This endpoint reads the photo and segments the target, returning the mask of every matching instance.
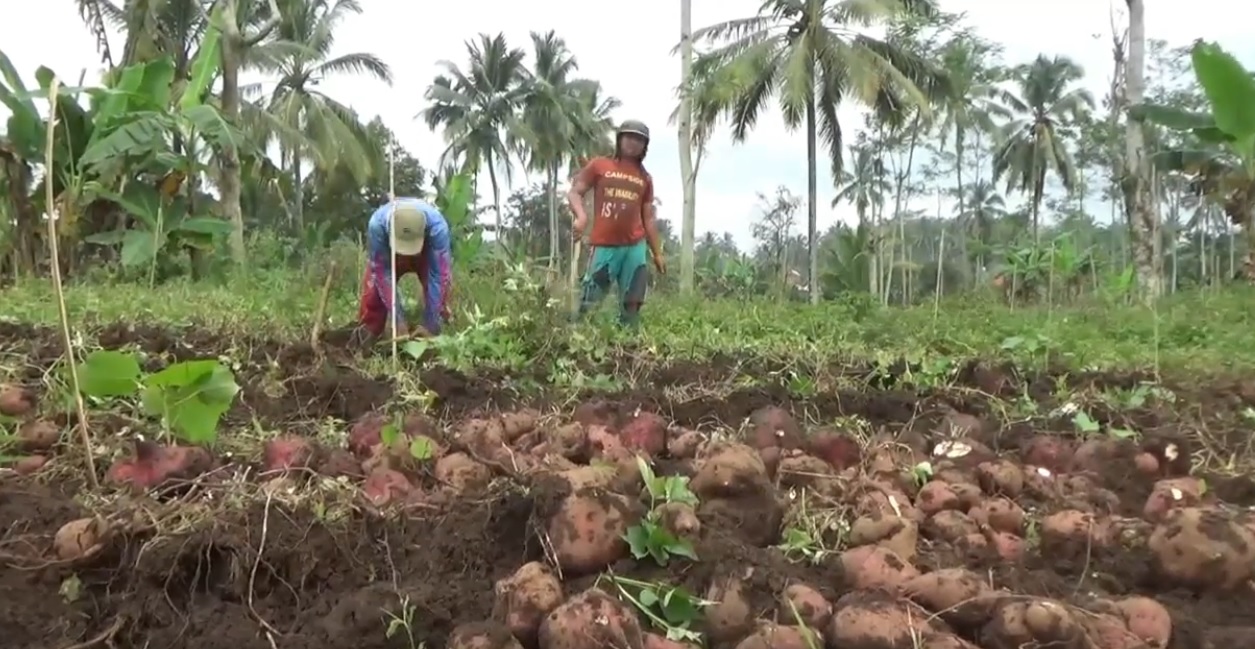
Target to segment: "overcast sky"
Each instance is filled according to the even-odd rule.
[[[669,53],[678,39],[679,0],[643,0],[600,6],[581,0],[522,2],[515,0],[463,0],[441,3],[418,3],[395,0],[360,0],[365,12],[344,22],[336,37],[338,53],[366,51],[378,55],[394,69],[394,86],[349,77],[329,80],[320,88],[368,116],[379,114],[400,139],[429,168],[445,146],[438,135],[413,118],[425,105],[423,94],[443,58],[465,63],[464,41],[481,32],[504,32],[510,43],[527,47],[529,31],[557,30],[578,58],[582,75],[598,79],[623,105],[616,117],[644,119],[654,130],[649,166],[664,204],[660,215],[678,222],[681,198],[675,128],[667,124],[679,78],[679,61]],[[731,231],[743,245],[749,243],[750,224],[758,211],[755,194],[783,185],[802,195],[806,189],[806,143],[802,132],[787,132],[775,110],[764,115],[748,141],[734,146],[727,137],[717,138],[704,159],[698,183],[697,231]],[[980,33],[1005,45],[1007,62],[1025,62],[1040,53],[1069,55],[1085,67],[1091,90],[1100,97],[1110,74],[1110,4],[1101,0],[1060,0],[1060,4],[1039,6],[992,0],[941,0],[944,11],[965,12]],[[0,22],[0,45],[19,71],[31,78],[38,65],[48,65],[73,84],[84,68],[91,78],[100,68],[96,47],[70,1],[26,4]],[[1255,61],[1255,45],[1249,20],[1242,19],[1237,0],[1147,0],[1147,36],[1183,45],[1199,37],[1219,42],[1246,61]],[[761,0],[693,0],[693,27],[754,14]],[[834,193],[826,164],[820,164],[820,229],[839,219],[852,220],[852,207],[828,208]],[[855,109],[842,111],[848,134],[860,120]],[[513,180],[516,187],[528,182],[521,174]]]

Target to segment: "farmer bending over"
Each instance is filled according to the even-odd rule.
[[[447,222],[434,206],[417,198],[399,198],[378,208],[371,216],[367,230],[368,264],[363,281],[359,312],[359,323],[373,338],[381,335],[390,319],[389,314],[396,314],[396,337],[406,337],[412,333],[438,335],[443,322],[449,318],[447,303],[452,281],[452,263],[450,234]],[[411,272],[417,273],[422,286],[424,305],[423,327],[411,332],[399,299],[393,304],[393,281]],[[395,233],[395,266],[396,278],[392,277],[392,237]]]
[[[621,299],[620,321],[624,324],[636,326],[645,295],[648,278],[646,243],[652,253],[654,266],[660,274],[665,274],[666,268],[656,227],[652,178],[642,165],[648,149],[649,129],[643,122],[628,119],[618,129],[614,158],[598,157],[590,160],[575,178],[568,196],[568,202],[574,214],[573,237],[578,241],[585,233],[589,220],[584,208],[584,196],[592,189],[595,218],[590,238],[591,250],[588,271],[584,278],[579,309],[581,315],[597,305],[609,291],[611,284],[616,283]]]

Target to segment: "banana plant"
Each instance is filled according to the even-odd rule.
[[[187,199],[181,196],[164,194],[160,188],[131,182],[124,193],[113,192],[98,186],[90,187],[91,195],[114,203],[135,219],[132,227],[94,234],[86,238],[86,242],[107,246],[120,246],[120,261],[124,268],[132,269],[146,265],[152,270],[163,253],[190,249],[211,250],[233,229],[230,223],[210,215],[189,216]]]
[[[1248,226],[1255,207],[1255,76],[1233,57],[1217,44],[1197,41],[1191,51],[1192,66],[1209,104],[1208,112],[1194,112],[1163,105],[1147,104],[1132,107],[1131,116],[1153,122],[1170,129],[1191,134],[1196,143],[1194,147],[1164,152],[1156,156],[1155,163],[1163,170],[1182,174],[1187,177],[1194,192],[1219,204],[1233,223]],[[1255,228],[1246,227],[1248,248],[1255,243]],[[1247,274],[1255,272],[1248,249]]]

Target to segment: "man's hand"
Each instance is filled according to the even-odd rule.
[[[393,334],[395,339],[404,339],[410,337],[410,330],[408,326],[405,322],[397,322]]]
[[[578,241],[582,238],[587,227],[587,218],[577,216],[574,221],[572,227],[572,238],[574,241]]]
[[[654,265],[659,275],[666,275],[667,271],[665,257],[656,255],[653,258]]]

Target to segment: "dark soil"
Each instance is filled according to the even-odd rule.
[[[271,504],[214,518],[207,530],[167,536],[153,531],[121,535],[84,565],[66,565],[46,560],[53,533],[65,522],[86,515],[71,495],[26,479],[4,478],[0,488],[0,644],[17,649],[108,647],[116,649],[411,649],[404,632],[388,639],[383,611],[400,613],[403,598],[413,609],[414,642],[441,649],[454,626],[492,617],[494,583],[527,561],[544,558],[534,530],[536,511],[553,497],[539,489],[504,488],[494,497],[442,511],[385,519],[359,515],[348,521],[327,523],[311,508]],[[813,422],[857,415],[890,433],[931,433],[950,411],[961,411],[993,422],[997,401],[1027,392],[1051,408],[1052,375],[1020,376],[1011,368],[972,363],[959,376],[964,390],[916,390],[880,373],[872,386],[799,398],[779,385],[762,385],[726,393],[675,398],[665,387],[722,381],[740,374],[771,376],[770,368],[725,357],[699,363],[678,363],[655,369],[643,383],[656,387],[598,396],[607,412],[627,414],[640,407],[656,410],[684,427],[737,426],[759,406],[780,405]],[[149,355],[149,370],[173,361],[224,355],[238,361],[242,396],[227,425],[248,425],[254,420],[296,432],[326,417],[348,421],[384,406],[394,394],[389,380],[361,375],[349,350],[330,343],[321,355],[306,344],[287,345],[272,341],[228,341],[201,330],[172,331],[115,325],[97,334],[103,348],[135,346]],[[1255,626],[1255,596],[1200,594],[1173,589],[1156,581],[1144,551],[1109,554],[1053,549],[1015,564],[932,544],[917,562],[923,569],[967,565],[1013,591],[1080,602],[1093,595],[1150,594],[1171,608],[1176,630],[1172,648],[1203,649],[1205,631],[1213,627]],[[701,596],[712,581],[725,574],[749,575],[753,607],[766,611],[787,584],[803,581],[834,597],[846,590],[840,566],[832,558],[815,565],[791,561],[753,541],[766,515],[748,506],[735,512],[704,510],[699,563],[679,562],[664,570],[628,560],[615,567],[620,574],[683,585]],[[1173,440],[1197,449],[1201,435],[1215,449],[1244,454],[1249,440],[1240,414],[1255,398],[1240,380],[1216,386],[1173,386],[1178,402],[1093,414],[1098,419],[1136,427],[1150,440]],[[522,394],[502,388],[518,377],[465,375],[436,367],[421,368],[424,383],[439,395],[439,416],[445,421],[528,402],[548,405],[549,394]],[[60,341],[50,330],[0,323],[0,353],[25,359],[24,380],[34,389],[60,355]],[[1255,506],[1255,488],[1249,480],[1207,479],[1217,496],[1238,505]],[[1151,483],[1130,474],[1105,475],[1105,486],[1140,507]],[[1036,429],[993,425],[977,436],[995,448],[1014,449]],[[1144,376],[1069,375],[1070,384],[1131,388]],[[833,368],[844,377],[868,377],[866,368]],[[593,582],[591,578],[567,583],[568,594]]]

